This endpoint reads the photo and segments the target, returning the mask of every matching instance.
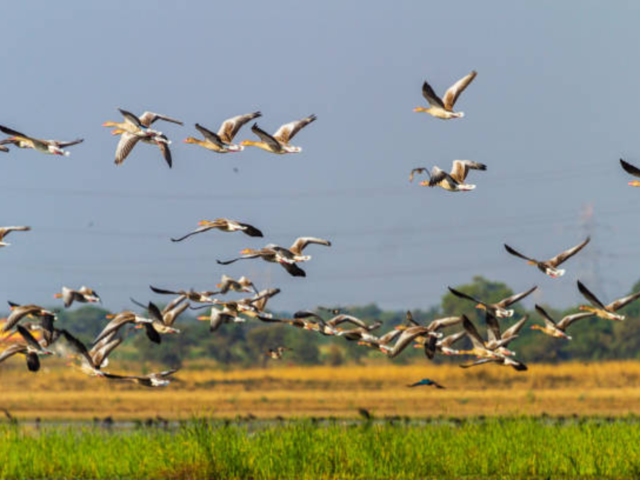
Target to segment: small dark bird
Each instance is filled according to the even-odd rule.
[[[364,408],[360,408],[359,407],[358,412],[364,419],[368,421],[373,419],[373,415],[366,409]]]
[[[425,378],[415,383],[406,386],[408,386],[408,387],[429,386],[434,386],[438,389],[443,389],[447,388],[434,381],[430,379]]]

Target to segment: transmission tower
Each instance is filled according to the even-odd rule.
[[[578,257],[581,261],[579,265],[577,278],[584,282],[591,289],[595,292],[602,292],[603,298],[608,298],[600,267],[600,260],[602,253],[598,247],[599,241],[591,242],[581,253]],[[580,215],[580,228],[584,238],[589,237],[594,238],[597,230],[598,224],[595,220],[593,204],[589,203],[583,205]]]

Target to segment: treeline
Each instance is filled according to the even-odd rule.
[[[263,354],[269,348],[281,345],[291,348],[286,357],[287,362],[303,364],[319,364],[338,365],[351,362],[359,363],[368,358],[384,359],[383,354],[338,337],[330,337],[288,326],[264,323],[250,318],[245,324],[224,325],[214,333],[210,333],[208,322],[199,321],[187,311],[175,323],[182,333],[175,335],[165,335],[161,345],[150,343],[142,330],[132,330],[127,334],[130,338],[114,353],[114,358],[136,361],[145,360],[178,367],[186,360],[212,359],[223,366],[258,366],[266,364],[268,358]],[[622,313],[628,317],[622,323],[595,318],[582,320],[569,327],[570,341],[552,338],[528,328],[535,323],[542,324],[542,320],[535,312],[527,311],[520,305],[515,306],[516,313],[512,319],[500,320],[505,329],[526,314],[531,318],[518,338],[509,347],[517,352],[517,358],[526,363],[573,360],[590,361],[640,358],[640,300],[626,307]],[[104,317],[111,312],[97,307],[88,306],[59,312],[57,326],[76,333],[80,339],[90,342],[109,321]],[[442,297],[440,305],[427,311],[411,310],[414,318],[424,324],[435,318],[465,313],[479,328],[480,332],[485,333],[483,312],[475,309],[473,304],[448,293]],[[405,321],[406,311],[384,311],[373,304],[359,307],[335,306],[368,322],[382,320],[380,335]],[[475,277],[472,283],[456,287],[465,292],[494,303],[514,293],[506,284]],[[428,362],[421,350],[411,348],[392,361],[398,363],[421,361]],[[546,306],[550,314],[559,320],[564,315],[577,312],[577,308],[559,311]],[[436,357],[435,362],[461,362],[457,357]],[[290,316],[292,312],[271,312],[277,316]],[[464,338],[455,348],[466,348]],[[631,290],[636,291],[640,288],[639,281]],[[450,333],[458,330],[455,326]]]

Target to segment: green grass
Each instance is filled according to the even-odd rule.
[[[391,423],[329,424],[316,425],[306,421],[264,425],[259,423],[231,424],[194,420],[174,430],[147,428],[127,430],[68,427],[45,427],[38,431],[32,428],[5,426],[0,428],[0,478],[7,478],[297,478],[488,478],[544,478],[553,477],[614,478],[640,478],[640,424],[637,419],[621,419],[609,422],[603,419],[572,420],[563,422],[548,419],[516,418],[493,418],[488,420],[443,421],[420,424]]]

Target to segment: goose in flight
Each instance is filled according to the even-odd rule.
[[[405,328],[397,339],[395,344],[391,347],[387,345],[380,345],[379,350],[386,354],[389,358],[393,358],[398,355],[417,338],[422,336],[429,335],[427,327],[416,326]]]
[[[511,367],[517,371],[527,371],[528,369],[527,365],[519,361],[509,357],[502,357],[498,358],[484,358],[478,359],[472,362],[461,364],[460,365],[461,368],[468,368],[481,365],[490,363],[494,363],[501,366],[507,366]]]
[[[212,229],[217,229],[226,232],[234,232],[239,231],[251,237],[264,237],[261,231],[251,225],[224,218],[218,218],[212,221],[203,220],[198,223],[199,227],[195,230],[179,238],[170,238],[174,242],[180,242],[191,236],[208,231]]]
[[[240,279],[236,280],[229,276],[223,274],[220,282],[215,286],[220,290],[214,293],[225,295],[230,291],[239,292],[249,293],[254,292],[255,294],[259,294],[257,289],[251,280],[244,276],[240,277]]]
[[[481,301],[472,296],[449,287],[448,287],[451,293],[461,298],[469,300],[476,303],[476,308],[484,310],[490,313],[495,317],[500,318],[507,318],[512,317],[514,313],[514,309],[507,309],[507,307],[525,298],[538,288],[535,286],[524,292],[510,296],[494,304],[489,304]]]
[[[435,358],[436,352],[446,356],[460,355],[460,351],[452,348],[453,345],[467,335],[465,330],[452,334],[451,334],[439,339],[436,337],[418,337],[416,340],[417,344],[414,345],[414,348],[424,348],[425,354],[430,360]]]
[[[430,174],[430,180],[420,182],[420,186],[426,186],[433,187],[438,186],[448,191],[456,192],[461,191],[468,191],[473,190],[477,187],[472,184],[468,184],[464,183],[470,170],[479,170],[483,171],[487,170],[487,166],[481,163],[468,160],[454,160],[453,163],[451,173],[448,173],[436,166],[433,167]],[[415,171],[420,169],[413,169]]]
[[[59,331],[61,335],[66,341],[75,354],[75,357],[80,360],[80,368],[82,372],[91,376],[103,377],[105,374],[100,370],[101,366],[104,362],[104,355],[100,359],[98,354],[94,360],[94,358],[85,344],[65,329]],[[96,344],[101,343],[97,339]],[[97,360],[100,360],[98,364]]]
[[[228,302],[223,305],[221,309],[212,306],[209,315],[198,316],[196,320],[203,321],[210,321],[210,332],[214,332],[218,330],[221,325],[233,323],[244,323],[246,322],[245,318],[239,316],[239,312],[237,308],[237,303],[233,302]]]
[[[138,141],[142,140],[146,143],[156,144],[160,149],[167,164],[171,167],[172,163],[171,153],[168,147],[170,140],[160,132],[149,128],[156,120],[162,120],[180,125],[184,125],[181,121],[162,115],[151,112],[145,112],[139,117],[130,112],[119,108],[120,113],[124,116],[124,121],[119,123],[108,121],[102,124],[106,127],[116,127],[112,132],[113,135],[122,135],[116,149],[115,162],[118,166],[125,160]]]
[[[260,139],[260,141],[254,141],[246,140],[241,142],[240,146],[253,146],[264,150],[268,152],[277,154],[298,153],[302,151],[301,147],[290,145],[290,142],[299,131],[306,126],[315,121],[317,117],[313,114],[308,117],[282,125],[272,136],[263,130],[255,122],[251,129]]]
[[[96,344],[106,337],[119,330],[126,325],[131,324],[135,325],[142,324],[153,324],[153,319],[142,317],[129,310],[124,311],[114,315],[107,315],[107,318],[111,320],[96,338],[93,343]]]
[[[56,315],[52,312],[40,306],[31,304],[29,305],[19,305],[12,302],[9,302],[11,312],[2,328],[1,332],[8,332],[15,326],[25,317],[39,317],[42,325],[44,329],[51,331],[53,327],[53,322],[56,318]]]
[[[557,278],[565,274],[565,270],[557,268],[568,259],[575,255],[587,245],[590,241],[590,237],[587,237],[585,241],[565,251],[546,261],[539,261],[526,256],[520,253],[508,245],[504,244],[505,249],[511,254],[522,259],[526,260],[529,265],[533,265],[535,266],[544,273],[552,278]]]
[[[178,369],[171,369],[165,371],[153,373],[143,376],[120,375],[104,372],[103,376],[110,380],[128,381],[146,387],[164,387],[170,384],[170,380],[168,378],[178,371]]]
[[[578,280],[577,283],[580,293],[590,302],[592,306],[579,305],[579,310],[593,313],[600,318],[617,321],[623,321],[626,316],[614,313],[640,297],[640,292],[637,292],[614,301],[607,305],[604,304]]]
[[[446,120],[454,118],[463,118],[464,112],[454,112],[453,108],[459,96],[475,78],[477,74],[476,70],[459,80],[447,90],[443,98],[438,97],[430,85],[425,81],[422,88],[422,94],[429,104],[429,108],[419,107],[414,108],[414,112],[423,112],[428,113],[434,117]]]
[[[50,355],[54,353],[47,349],[33,337],[29,330],[18,324],[17,330],[25,343],[16,343],[11,345],[6,349],[0,353],[0,363],[14,355],[21,354],[25,356],[28,370],[32,372],[37,372],[40,368],[40,363],[39,356]]]
[[[5,227],[0,227],[0,247],[10,246],[11,244],[4,241],[4,238],[12,232],[17,231],[22,232],[31,230],[31,227],[27,226],[9,226]]]
[[[502,332],[497,318],[487,311],[485,316],[485,320],[488,328],[487,331],[487,340],[486,344],[487,348],[494,350],[498,353],[507,356],[511,356],[515,355],[515,352],[506,348],[506,346],[518,337],[520,331],[528,320],[528,315],[524,315],[519,321],[503,332]]]
[[[54,294],[54,298],[59,299],[63,299],[64,305],[67,309],[72,305],[74,301],[80,303],[96,303],[101,302],[99,295],[93,290],[85,286],[83,286],[76,290],[63,286],[62,288],[62,292]]]
[[[323,239],[311,237],[299,237],[288,249],[274,244],[270,244],[263,248],[258,250],[252,249],[245,249],[240,252],[241,256],[231,260],[225,261],[216,260],[219,265],[227,265],[243,259],[261,258],[267,262],[278,263],[286,269],[291,276],[306,276],[306,273],[295,264],[298,262],[305,262],[311,259],[311,255],[303,255],[303,251],[308,245],[313,244],[322,245],[330,247],[332,242]]]
[[[552,317],[540,306],[536,304],[535,307],[536,310],[542,317],[546,326],[535,325],[531,326],[531,329],[538,330],[547,335],[558,338],[563,338],[570,341],[572,337],[566,334],[566,330],[570,325],[579,320],[592,317],[596,314],[588,312],[573,314],[563,317],[562,320],[556,323]]]
[[[505,358],[505,356],[494,350],[504,342],[498,342],[498,345],[494,348],[489,348],[488,344],[483,339],[478,332],[474,324],[463,314],[463,327],[469,339],[471,340],[473,348],[470,350],[462,350],[458,351],[458,355],[474,355],[478,358],[499,359]]]
[[[151,323],[138,323],[134,328],[144,328],[147,336],[153,343],[161,344],[162,340],[160,335],[169,334],[174,334],[181,333],[179,329],[172,327],[177,317],[189,307],[188,303],[184,302],[172,308],[165,308],[162,312],[153,302],[149,302],[147,306],[144,305],[131,298],[132,302],[141,307],[147,309]]]
[[[278,323],[292,326],[294,327],[317,332],[326,335],[332,335],[329,333],[325,333],[326,322],[319,316],[315,317],[285,318],[280,318],[261,314],[256,316],[257,319],[267,323]]]
[[[242,126],[254,119],[262,116],[261,112],[257,111],[252,113],[233,117],[224,121],[217,134],[196,123],[195,128],[203,135],[204,140],[200,140],[193,137],[189,137],[183,141],[185,143],[199,145],[207,149],[218,153],[239,152],[245,149],[243,145],[236,145],[232,143],[234,138]]]
[[[285,351],[291,351],[292,349],[286,347],[280,346],[279,346],[275,348],[270,348],[266,353],[265,351],[265,355],[272,359],[277,360],[281,360]]]
[[[20,148],[30,148],[46,154],[69,156],[70,152],[64,150],[64,148],[82,143],[84,139],[78,139],[71,141],[46,140],[33,138],[4,126],[0,126],[0,130],[11,137],[3,141],[3,144],[11,143]]]
[[[176,291],[158,288],[150,285],[150,289],[155,293],[160,294],[177,295],[178,297],[169,304],[173,307],[178,303],[186,299],[187,300],[198,303],[213,303],[214,299],[210,297],[217,293],[216,291],[204,291],[198,292],[192,289],[188,290],[178,290]]]
[[[256,293],[253,297],[241,299],[237,301],[237,307],[240,313],[253,317],[255,317],[260,314],[269,315],[263,313],[266,308],[268,301],[274,296],[282,291],[278,288],[271,289],[266,289]],[[214,303],[222,304],[224,303],[214,300]]]
[[[382,323],[377,321],[368,326],[366,323],[354,316],[345,314],[339,314],[330,319],[325,321],[321,316],[314,312],[302,310],[295,313],[294,318],[302,319],[303,318],[313,318],[317,320],[320,327],[318,331],[325,335],[346,336],[348,340],[362,339],[364,332],[370,332],[380,327]],[[354,324],[354,329],[346,330],[338,326],[345,323]]]
[[[628,173],[636,177],[640,177],[640,169],[637,167],[627,162],[620,158],[620,163],[623,169]],[[638,187],[640,186],[640,180],[632,180],[627,183],[631,186]]]

